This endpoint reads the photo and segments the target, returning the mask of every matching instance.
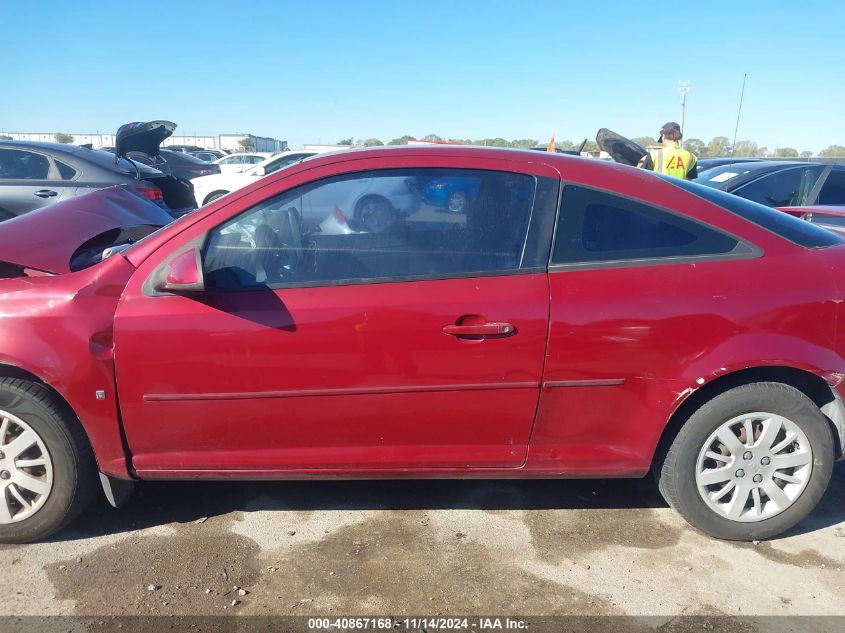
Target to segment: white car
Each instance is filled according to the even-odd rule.
[[[191,180],[194,187],[194,195],[198,206],[203,206],[231,192],[241,188],[264,176],[318,153],[314,151],[290,151],[265,159],[241,173],[223,172],[221,164],[221,173],[198,177]]]
[[[214,163],[220,166],[221,173],[240,173],[245,171],[260,163],[270,157],[271,153],[261,152],[251,152],[247,153],[236,153],[217,159]]]

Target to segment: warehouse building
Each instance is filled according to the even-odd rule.
[[[286,150],[288,146],[287,141],[250,134],[220,134],[215,136],[207,135],[181,136],[173,136],[167,139],[162,144],[162,148],[171,145],[190,145],[208,149],[217,149],[233,151],[245,151],[243,141],[248,138],[251,142],[250,151],[277,153]],[[104,147],[115,147],[115,135],[97,133],[70,133],[73,144],[80,145],[90,144],[93,148]],[[56,142],[57,133],[41,133],[5,132],[1,134],[14,140],[37,142]]]

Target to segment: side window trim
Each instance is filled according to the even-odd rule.
[[[750,259],[763,257],[764,251],[756,245],[730,232],[697,219],[677,212],[662,205],[604,188],[595,186],[586,186],[581,183],[561,179],[558,200],[557,210],[549,255],[548,269],[549,273],[584,270],[619,268],[706,262],[739,259]],[[663,256],[578,262],[554,263],[554,249],[561,226],[561,218],[564,212],[564,195],[566,188],[571,186],[580,187],[616,197],[626,201],[644,205],[690,222],[736,240],[737,244],[735,248],[727,253],[695,255]]]

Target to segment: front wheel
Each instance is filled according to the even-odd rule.
[[[46,538],[62,528],[80,513],[92,498],[96,488],[96,466],[92,452],[81,425],[58,397],[39,384],[12,378],[1,378],[0,383],[0,543],[24,543]]]
[[[449,194],[446,200],[445,207],[448,212],[452,214],[461,214],[466,213],[469,206],[469,197],[465,191],[460,190],[454,191]]]
[[[229,193],[228,191],[217,191],[207,196],[202,205],[207,205],[221,198]]]
[[[715,537],[731,540],[749,540],[770,538],[792,527],[809,514],[821,498],[830,480],[834,458],[834,441],[828,422],[815,404],[798,390],[780,383],[754,383],[729,390],[708,401],[690,416],[672,442],[655,472],[660,490],[667,502],[694,527]]]
[[[396,212],[388,200],[381,196],[370,195],[360,200],[355,207],[355,217],[357,224],[361,230],[372,233],[378,233],[386,231],[393,225],[397,218]]]

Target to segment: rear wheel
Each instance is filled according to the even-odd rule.
[[[445,206],[446,209],[449,213],[456,214],[466,213],[469,203],[469,197],[465,191],[459,190],[450,193],[447,198]]]
[[[361,230],[373,233],[383,232],[390,228],[396,220],[397,216],[396,212],[388,200],[381,196],[371,195],[363,198],[356,204],[355,211],[355,217],[357,224]]]
[[[205,205],[209,204],[220,198],[221,198],[229,193],[228,191],[217,191],[212,193],[206,197],[203,203]]]
[[[670,445],[662,461],[655,470],[660,490],[667,502],[695,527],[713,536],[731,540],[747,540],[769,538],[791,528],[808,514],[820,500],[830,480],[834,458],[834,440],[826,419],[815,404],[800,391],[781,383],[754,383],[732,389],[715,397],[692,414]]]
[[[82,427],[57,396],[39,384],[12,378],[1,378],[0,383],[0,543],[23,543],[45,538],[59,530],[79,514],[90,501],[96,490],[96,463]]]

